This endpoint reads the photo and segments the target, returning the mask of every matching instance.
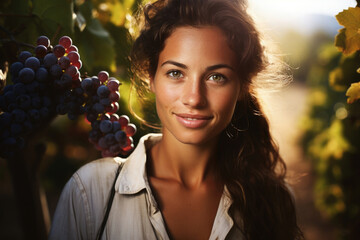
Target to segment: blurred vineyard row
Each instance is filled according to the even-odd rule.
[[[358,239],[360,231],[360,117],[360,101],[349,101],[346,96],[347,89],[354,83],[360,81],[360,76],[357,70],[360,66],[360,55],[359,48],[354,48],[352,44],[359,46],[360,36],[351,36],[351,42],[346,42],[350,37],[350,29],[346,26],[359,27],[356,18],[348,19],[348,24],[344,25],[342,20],[338,22],[346,27],[341,29],[335,40],[321,45],[317,50],[306,78],[306,83],[310,90],[308,102],[309,111],[302,121],[301,125],[303,132],[301,143],[305,152],[311,161],[316,174],[315,197],[316,205],[322,213],[332,221],[336,227],[337,239]],[[342,17],[350,12],[347,10],[342,13]],[[354,8],[360,15],[360,8]],[[353,8],[350,17],[354,17]]]

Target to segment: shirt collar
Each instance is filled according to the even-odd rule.
[[[140,139],[138,144],[133,153],[126,159],[120,159],[120,161],[126,161],[122,169],[116,182],[115,189],[121,194],[135,194],[139,192],[144,189],[150,190],[146,172],[146,142],[148,141],[152,144],[154,144],[160,140],[163,134],[147,134]]]

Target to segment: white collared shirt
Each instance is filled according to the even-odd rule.
[[[127,159],[113,158],[106,158],[94,161],[82,167],[73,175],[64,188],[58,203],[54,216],[49,239],[95,239],[104,216],[109,195],[115,176],[119,161],[126,161],[115,184],[115,195],[112,206],[102,239],[124,239],[128,240],[155,239],[169,239],[161,212],[151,191],[146,172],[146,145],[152,145],[161,139],[161,134],[149,134],[142,137],[133,153]],[[243,235],[233,222],[228,212],[232,201],[225,186],[222,195],[209,239],[243,239]]]

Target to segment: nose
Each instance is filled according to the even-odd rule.
[[[206,93],[206,88],[200,78],[193,77],[188,79],[184,83],[182,91],[182,99],[181,99],[183,104],[189,107],[195,108],[199,108],[203,107],[207,104]]]

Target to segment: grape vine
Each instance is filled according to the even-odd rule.
[[[53,47],[46,36],[41,36],[37,39],[34,51],[35,56],[28,51],[22,51],[18,56],[18,61],[9,66],[13,84],[6,86],[0,96],[0,157],[11,158],[20,150],[24,148],[27,135],[43,126],[58,114],[63,115],[67,114],[69,119],[74,120],[80,115],[85,114],[87,120],[91,123],[92,129],[89,135],[89,141],[95,145],[96,149],[101,151],[103,157],[113,157],[119,155],[125,155],[134,148],[132,137],[136,131],[136,126],[130,123],[129,118],[125,115],[119,116],[115,113],[119,110],[119,103],[120,95],[119,91],[120,83],[116,78],[112,77],[105,71],[100,71],[97,76],[84,76],[82,80],[79,69],[83,66],[76,46],[72,44],[72,39],[67,36],[60,37],[58,44]]]

